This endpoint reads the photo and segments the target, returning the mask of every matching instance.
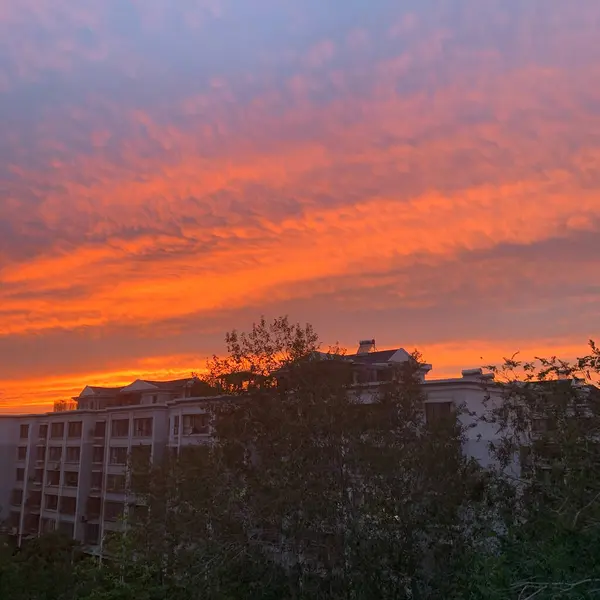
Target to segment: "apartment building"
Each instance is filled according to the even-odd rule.
[[[128,461],[154,461],[168,449],[209,440],[207,398],[189,398],[194,379],[172,382],[137,381],[123,388],[86,387],[75,401],[74,409],[29,416],[7,417],[0,422],[0,430],[6,431],[0,457],[4,467],[0,487],[0,504],[10,532],[21,539],[58,529],[89,547],[97,547],[105,535],[121,526],[121,518],[132,511],[145,509],[127,495]]]
[[[0,449],[0,509],[10,531],[19,540],[53,530],[60,530],[94,551],[108,533],[121,527],[121,517],[146,509],[136,498],[127,495],[129,461],[156,461],[167,451],[177,451],[183,446],[208,442],[210,438],[210,405],[224,398],[199,395],[203,384],[192,378],[165,382],[138,380],[122,388],[86,387],[72,404],[60,404],[53,413],[0,418],[0,433],[4,442]],[[474,414],[482,414],[485,393],[480,385],[483,375],[480,370],[463,371],[462,377],[451,379],[426,379],[432,365],[422,365],[422,382],[427,395],[426,416],[431,419],[450,411],[453,405],[466,405]],[[389,376],[390,366],[409,359],[409,354],[402,348],[377,352],[373,339],[361,342],[357,354],[345,357],[352,365],[357,392],[364,403]],[[480,424],[469,433],[466,452],[485,463],[489,460],[487,445],[496,432]]]

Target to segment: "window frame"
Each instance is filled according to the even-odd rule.
[[[133,436],[131,437],[138,438],[143,437],[145,438],[152,437],[154,428],[154,417],[137,417],[133,419]],[[146,425],[149,424],[149,429],[142,426]]]
[[[128,451],[127,447],[123,446],[111,446],[109,449],[109,465],[116,466],[122,466],[127,465]],[[113,453],[116,455],[124,452],[125,459],[124,462],[117,462],[113,460]]]
[[[65,454],[65,463],[78,464],[81,462],[81,446],[67,446]],[[69,454],[75,452],[76,449],[76,453],[77,457],[75,458],[70,457]]]
[[[206,435],[210,433],[210,413],[205,412],[203,413],[194,413],[184,414],[182,421],[183,425],[182,432],[184,436]],[[198,425],[194,422],[199,418],[203,424]],[[187,419],[188,424],[185,423]]]
[[[65,422],[55,422],[51,423],[50,430],[50,438],[55,440],[64,439],[65,431]],[[56,428],[57,432],[60,428],[61,433],[56,435],[54,432]]]
[[[113,419],[111,422],[111,438],[125,438],[129,437],[130,431],[130,418],[120,418],[118,419]],[[127,428],[125,433],[118,433],[117,429],[123,424],[126,424]]]

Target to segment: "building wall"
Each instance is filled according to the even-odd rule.
[[[10,515],[10,499],[11,493],[15,486],[15,481],[17,461],[17,448],[19,440],[19,430],[20,420],[10,416],[0,418],[0,521],[4,521],[8,519]],[[21,461],[22,468],[25,468],[25,461]]]
[[[222,398],[188,398],[167,402],[166,396],[156,402],[99,410],[77,410],[24,417],[10,417],[0,420],[0,432],[3,442],[0,446],[0,506],[5,517],[13,515],[19,531],[19,539],[53,529],[61,529],[89,547],[96,548],[105,535],[122,527],[117,514],[135,510],[135,499],[126,495],[129,456],[137,453],[158,462],[168,450],[210,442],[210,429],[204,425],[211,403],[223,401]],[[449,380],[428,380],[424,387],[428,402],[450,402],[458,406],[464,403],[476,416],[466,419],[476,419],[485,409],[483,400],[485,395],[479,382],[464,378]],[[492,426],[479,423],[469,433],[465,451],[484,464],[489,464],[487,445],[496,435]],[[366,403],[372,401],[376,389],[375,385],[362,388],[361,396]],[[11,506],[10,495],[21,488],[23,493],[22,499]],[[25,469],[22,483],[16,481],[17,468]],[[18,446],[25,447],[25,456],[18,461]],[[21,425],[28,425],[26,437],[20,439]],[[125,489],[115,489],[115,484],[125,481]],[[143,430],[149,419],[152,424],[151,429]],[[80,423],[81,427],[73,425],[70,436],[69,424]]]
[[[463,407],[464,411],[460,413],[460,420],[466,428],[467,441],[465,447],[465,453],[469,456],[475,458],[484,466],[489,466],[492,460],[489,450],[489,443],[500,441],[494,425],[482,422],[481,418],[487,411],[489,407],[485,400],[486,394],[479,382],[462,379],[451,382],[438,382],[434,380],[426,384],[425,389],[427,396],[427,402],[450,402],[456,407]]]

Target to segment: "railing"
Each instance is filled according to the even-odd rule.
[[[77,410],[78,406],[77,402],[73,401],[63,400],[59,400],[54,402],[54,409],[53,407],[54,412],[61,412]]]

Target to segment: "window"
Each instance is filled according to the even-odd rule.
[[[47,438],[48,430],[48,424],[40,424],[38,430],[38,437],[41,439],[45,439]]]
[[[15,528],[19,528],[20,520],[20,512],[18,511],[11,511],[10,514],[8,521],[9,521],[9,526]]]
[[[147,521],[148,515],[148,506],[138,504],[131,507],[130,506],[129,517],[131,523],[143,523]]]
[[[112,521],[117,521],[122,517],[124,506],[122,503],[116,502],[106,501],[104,508],[104,516],[105,520]]]
[[[555,428],[555,424],[553,420],[549,418],[543,417],[538,417],[531,420],[531,426],[532,432],[537,433],[545,433],[551,431]]]
[[[66,448],[66,461],[72,463],[79,463],[80,459],[80,454],[81,450],[79,446],[70,446]]]
[[[72,538],[74,534],[74,523],[66,521],[60,521],[58,525],[58,531],[70,538]],[[70,513],[64,513],[67,514],[72,514]]]
[[[173,426],[173,432],[174,436],[178,436],[179,434],[179,415],[175,415],[173,421],[174,425]]]
[[[32,492],[29,496],[26,503],[28,507],[32,508],[33,509],[39,509],[41,505],[41,491],[36,491],[38,492]]]
[[[86,510],[88,519],[92,519],[100,517],[101,505],[101,499],[98,497],[89,497],[87,501]]]
[[[55,531],[56,525],[56,521],[53,519],[44,518],[43,520],[42,518],[42,528],[43,532],[48,533]]]
[[[52,461],[60,461],[62,457],[62,447],[58,446],[56,447],[50,447],[49,450],[49,460]]]
[[[94,463],[103,463],[104,461],[104,447],[102,446],[94,446],[93,448],[92,461]]]
[[[27,456],[27,447],[25,446],[19,446],[18,448],[17,455],[17,459],[20,460],[25,460]]]
[[[426,422],[429,424],[439,423],[447,419],[452,413],[452,402],[429,402],[425,404],[425,408]]]
[[[85,531],[84,538],[85,543],[89,545],[95,545],[99,544],[99,539],[100,529],[99,524],[87,523],[85,527]]]
[[[179,461],[185,464],[196,463],[203,460],[203,457],[206,456],[207,447],[203,445],[184,445],[179,450]]]
[[[64,434],[64,424],[63,422],[59,422],[57,423],[52,423],[51,426],[50,432],[51,438],[58,439],[59,439],[63,438]]]
[[[377,381],[377,371],[374,369],[370,369],[365,367],[360,369],[354,376],[356,383],[361,384],[365,384],[375,382]]]
[[[34,474],[34,483],[41,484],[43,483],[43,477],[44,473],[43,469],[39,468],[36,468]]]
[[[113,420],[112,422],[111,435],[114,437],[127,437],[129,434],[129,419],[120,419],[118,420]]]
[[[46,447],[44,446],[37,446],[36,449],[36,460],[42,462],[45,460],[46,452]]]
[[[106,433],[106,422],[104,421],[99,421],[95,423],[94,430],[94,437],[99,437],[104,438]]]
[[[527,476],[531,474],[532,472],[533,463],[532,462],[531,447],[526,445],[521,445],[519,453],[519,462],[521,469],[522,475]]]
[[[64,482],[65,486],[72,487],[77,487],[78,485],[78,472],[69,471],[64,473]]]
[[[122,474],[108,474],[107,477],[106,492],[121,492],[125,490],[125,476]]]
[[[24,521],[24,530],[26,534],[33,535],[37,536],[39,528],[39,515],[33,514],[26,514]]]
[[[100,490],[102,489],[103,477],[103,473],[101,472],[92,472],[91,477],[91,489],[94,490]]]
[[[60,501],[60,512],[64,514],[70,515],[74,515],[76,512],[76,497],[71,497],[63,496]]]
[[[82,421],[78,421],[74,422],[68,422],[68,429],[67,434],[68,438],[81,438],[82,432]]]
[[[10,501],[11,505],[19,505],[22,503],[23,497],[23,490],[21,489],[13,489],[11,493],[11,496]]]
[[[110,464],[115,465],[123,465],[127,464],[127,447],[111,447],[110,450]]]
[[[152,395],[151,398],[151,402],[152,404],[156,404],[158,400],[158,396],[156,395]]]
[[[23,468],[17,468],[16,471],[16,481],[21,482],[25,481],[24,480],[25,473],[25,469]]]
[[[134,437],[152,437],[153,419],[151,418],[137,418],[133,420],[134,433]]]
[[[58,508],[58,496],[56,495],[46,495],[45,498],[45,508],[49,510],[57,510]]]
[[[27,439],[29,434],[29,424],[21,424],[20,427],[20,438],[23,439]]]
[[[59,486],[60,484],[60,471],[58,470],[52,470],[47,472],[47,479],[46,481],[47,485],[52,486]]]
[[[384,369],[376,371],[376,378],[378,382],[388,382],[393,381],[394,377],[394,373],[393,369],[389,368]]]
[[[209,422],[209,415],[205,413],[201,414],[183,415],[183,434],[186,435],[208,434],[209,430],[208,426]]]
[[[136,466],[143,466],[147,465],[150,461],[151,455],[151,445],[138,445],[132,447],[131,451],[132,459],[132,463]]]

